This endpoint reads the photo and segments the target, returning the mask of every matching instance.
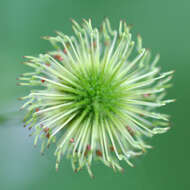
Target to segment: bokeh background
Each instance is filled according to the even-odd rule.
[[[190,74],[190,4],[190,0],[74,0],[0,0],[0,190],[32,190],[69,189],[93,190],[97,189],[102,190],[128,189],[133,190],[158,190],[165,189],[170,190],[189,189],[190,183],[190,166],[189,162],[190,158],[189,145],[190,133],[189,118]],[[40,39],[41,36],[54,35],[54,30],[60,30],[68,34],[72,34],[70,18],[80,21],[84,18],[91,18],[95,26],[99,25],[105,16],[109,17],[114,27],[117,27],[120,19],[126,19],[127,23],[134,25],[133,30],[134,37],[139,32],[143,38],[145,47],[152,49],[153,54],[160,53],[161,57],[160,64],[164,71],[172,69],[176,70],[175,76],[173,80],[174,86],[169,90],[168,97],[177,99],[176,103],[171,104],[164,110],[173,117],[171,117],[172,128],[168,133],[156,137],[150,141],[155,148],[151,150],[144,156],[139,159],[135,160],[135,169],[123,164],[125,171],[123,174],[115,173],[110,169],[101,164],[95,163],[93,170],[96,177],[92,181],[85,170],[77,174],[73,173],[69,161],[63,160],[61,168],[57,173],[55,170],[55,159],[52,155],[54,151],[50,150],[45,156],[41,156],[39,152],[39,147],[33,149],[33,139],[29,136],[29,130],[22,128],[21,121],[24,113],[18,112],[19,107],[21,103],[16,99],[20,96],[27,94],[29,89],[16,86],[16,78],[27,69],[24,65],[20,64],[23,60],[23,55],[37,55],[51,48],[47,41]]]

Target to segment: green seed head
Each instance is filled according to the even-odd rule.
[[[27,113],[24,119],[25,124],[29,129],[33,128],[34,142],[35,146],[39,138],[42,140],[42,151],[53,142],[56,142],[56,147],[55,154],[57,157],[56,168],[57,170],[61,159],[65,155],[71,160],[74,171],[78,171],[85,165],[90,175],[93,176],[91,169],[92,160],[101,160],[106,166],[111,167],[115,170],[123,171],[118,161],[122,160],[126,161],[129,165],[134,166],[130,161],[132,157],[142,154],[146,149],[151,147],[144,142],[145,137],[151,137],[156,134],[163,133],[168,130],[168,116],[154,111],[156,109],[174,100],[163,100],[166,88],[171,86],[167,83],[171,80],[173,71],[164,73],[160,73],[160,68],[156,66],[160,56],[151,59],[150,51],[142,48],[142,39],[138,35],[136,45],[131,36],[130,28],[121,20],[118,31],[112,29],[107,18],[102,24],[101,29],[93,28],[91,24],[91,20],[85,21],[80,25],[73,20],[73,28],[75,35],[70,37],[62,33],[58,32],[56,37],[46,37],[56,50],[35,57],[27,56],[28,60],[25,64],[33,68],[33,72],[23,74],[20,80],[25,81],[20,83],[21,85],[38,86],[36,90],[31,91],[29,95],[20,99],[27,100],[22,107],[27,109]]]

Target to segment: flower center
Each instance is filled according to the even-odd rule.
[[[81,109],[88,109],[89,112],[92,112],[97,113],[102,115],[106,115],[106,113],[112,111],[116,108],[118,107],[119,100],[121,96],[121,91],[119,91],[118,87],[114,87],[113,80],[110,80],[110,77],[108,73],[103,73],[99,71],[100,72],[91,72],[87,75],[82,77],[82,78],[80,82],[82,88],[81,89],[81,94],[77,95],[77,102],[82,104]]]

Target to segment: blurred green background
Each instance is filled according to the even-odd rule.
[[[190,131],[188,119],[189,113],[189,97],[190,93],[189,78],[190,65],[189,61],[190,55],[190,0],[92,0],[0,0],[0,190],[28,190],[73,189],[91,190],[96,189],[103,190],[107,189],[112,190],[119,189],[142,190],[158,190],[165,189],[170,190],[189,189],[190,183],[189,176],[190,166],[189,162],[190,158],[189,145]],[[110,169],[96,162],[93,168],[95,175],[95,179],[91,180],[85,169],[77,174],[73,173],[69,161],[63,160],[61,168],[57,173],[55,170],[55,159],[52,155],[53,149],[43,157],[39,152],[39,147],[33,149],[33,139],[28,137],[28,130],[22,128],[21,120],[24,114],[17,111],[20,105],[17,98],[26,94],[29,90],[16,86],[16,78],[27,69],[24,65],[20,64],[23,60],[22,55],[36,55],[51,48],[47,41],[40,39],[41,36],[50,35],[54,35],[54,30],[60,30],[68,34],[72,34],[70,18],[73,18],[80,22],[82,18],[91,18],[95,26],[99,25],[105,16],[109,17],[114,27],[117,27],[120,19],[126,19],[128,24],[133,24],[133,35],[140,33],[143,38],[145,47],[150,48],[155,55],[158,51],[161,55],[160,64],[164,71],[172,69],[176,70],[175,76],[173,81],[174,85],[169,91],[168,96],[171,98],[176,98],[177,102],[169,105],[165,110],[171,116],[172,129],[166,134],[158,136],[150,141],[155,148],[151,150],[144,156],[139,159],[135,160],[135,168],[131,168],[123,163],[125,170],[124,174],[115,173]]]

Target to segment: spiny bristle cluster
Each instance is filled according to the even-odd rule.
[[[56,168],[58,168],[61,158],[65,155],[71,160],[74,171],[78,171],[85,165],[91,177],[93,175],[91,169],[91,164],[93,160],[100,160],[107,166],[119,171],[123,170],[119,163],[120,160],[125,160],[129,165],[134,166],[129,160],[133,157],[142,154],[146,149],[151,147],[144,142],[144,137],[151,137],[156,134],[163,133],[168,130],[168,116],[164,114],[152,112],[155,108],[163,106],[174,100],[163,100],[166,88],[171,86],[167,83],[171,80],[173,71],[160,74],[160,69],[156,65],[159,59],[158,55],[152,61],[150,51],[142,48],[142,39],[138,35],[136,49],[136,56],[130,56],[135,46],[135,42],[132,40],[130,29],[125,22],[121,21],[119,27],[118,31],[112,29],[108,19],[105,19],[101,26],[100,30],[92,27],[91,20],[85,21],[80,25],[73,20],[73,28],[75,35],[70,37],[62,33],[58,32],[56,37],[46,37],[56,49],[46,54],[41,54],[37,57],[26,56],[29,60],[23,63],[33,68],[35,72],[25,73],[19,79],[24,81],[19,85],[38,86],[42,88],[31,91],[30,95],[20,98],[27,101],[21,108],[26,108],[28,112],[24,120],[25,124],[29,129],[33,128],[33,133],[35,140],[35,146],[39,137],[42,141],[42,151],[53,142],[56,142],[56,147],[55,154],[57,157]]]

